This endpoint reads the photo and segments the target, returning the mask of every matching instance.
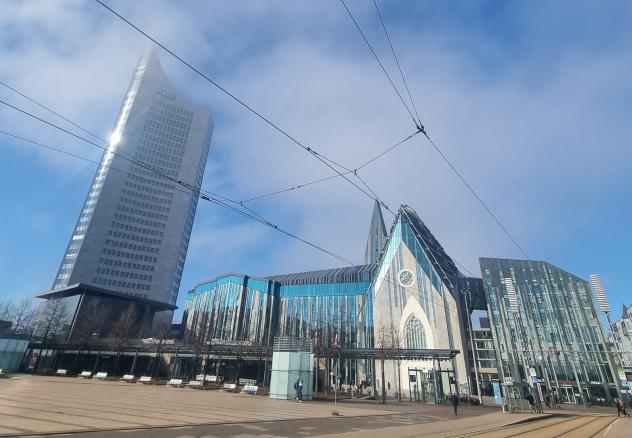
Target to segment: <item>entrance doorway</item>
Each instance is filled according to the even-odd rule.
[[[454,371],[448,370],[428,370],[413,368],[408,368],[408,374],[410,397],[413,401],[430,402],[437,404],[441,404],[447,401],[447,394],[457,394],[457,389],[454,375]]]

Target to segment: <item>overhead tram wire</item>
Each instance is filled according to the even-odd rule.
[[[84,128],[78,124],[69,119],[50,108],[44,105],[21,92],[2,81],[0,81],[0,85],[1,85],[24,98],[52,114],[58,117],[89,135],[107,144],[107,141],[96,134]]]
[[[184,189],[173,188],[183,193],[195,195],[202,199],[241,215],[247,218],[274,229],[279,232],[297,240],[350,265],[362,265],[359,262],[347,259],[320,246],[312,243],[271,223],[253,210],[245,206],[243,206],[253,214],[246,213],[226,203],[203,194],[198,191],[188,188]],[[102,164],[96,161],[35,141],[0,129],[0,133],[35,145],[56,152],[97,165]],[[130,172],[110,166],[109,169],[128,175]],[[461,264],[457,261],[453,259],[458,265],[462,267],[473,276],[475,276]],[[425,239],[421,238],[427,251],[430,252]],[[396,286],[398,286],[387,278],[383,280]]]
[[[24,93],[5,83],[0,80],[0,84],[17,94],[59,118],[102,142],[107,145],[107,141],[92,131],[82,126],[56,111]],[[338,173],[334,175],[279,191],[258,196],[250,199],[239,201],[234,200],[222,195],[208,191],[212,196],[221,198],[227,201],[240,205],[244,208],[244,203],[265,197],[305,187],[317,183],[342,176]],[[324,156],[319,154],[322,158],[329,161],[333,164],[345,169],[344,176],[358,171],[410,139],[421,132],[417,131],[398,142],[381,153],[375,156],[355,169],[351,170]],[[372,189],[368,186],[364,180],[358,176],[358,177],[369,191],[374,193]],[[122,151],[115,154],[120,155],[124,155],[132,159],[132,157]],[[19,111],[21,109],[13,108]]]
[[[63,128],[53,124],[24,110],[2,101],[0,103],[10,107],[15,110],[34,118],[41,122],[74,136],[106,151],[107,149],[108,142],[92,131],[71,120],[67,117],[59,113],[51,108],[46,106],[16,89],[1,81],[0,84],[4,86],[17,94],[59,118],[102,142],[107,146],[104,147],[100,146],[82,137],[78,136],[71,132]],[[123,151],[112,152],[118,156],[129,161],[136,159]],[[238,202],[222,195],[208,191],[205,191],[216,197],[232,202],[236,203]],[[147,166],[144,162],[142,166]]]
[[[274,224],[269,221],[251,209],[246,207],[251,213],[245,212],[219,199],[214,198],[203,193],[198,189],[192,186],[185,185],[185,190],[175,188],[175,190],[196,196],[201,199],[222,207],[275,230],[285,235],[301,242],[349,265],[357,265],[356,262],[339,255],[319,245],[309,241]],[[100,165],[100,163],[85,157],[79,156],[63,150],[14,134],[1,130],[0,133],[62,154],[98,165]],[[121,169],[110,167],[113,170],[126,174],[130,174],[130,172]],[[169,179],[171,177],[160,175],[165,178]]]
[[[345,167],[331,159],[326,157],[312,148],[302,143],[286,131],[259,112],[240,98],[235,95],[190,63],[143,30],[138,26],[117,12],[101,0],[94,0],[104,8],[141,34],[191,70],[226,95],[288,139],[293,143],[309,153],[352,185],[358,190],[371,199],[374,199],[372,195],[350,179],[330,163],[335,163],[336,166],[347,169]]]
[[[462,182],[473,195],[475,198],[483,207],[501,229],[509,238],[522,254],[529,260],[531,259],[526,252],[518,242],[502,223],[498,217],[493,212],[487,204],[478,194],[474,189],[456,168],[444,153],[429,136],[425,131],[424,135],[430,143],[452,170],[453,172]]]
[[[384,21],[377,3],[377,0],[373,0],[374,5],[378,16],[390,47],[397,66],[399,71],[410,101],[420,126],[421,126],[421,119],[419,115],[406,80],[402,69],[388,32]]]
[[[71,131],[42,118],[36,115],[0,99],[0,104],[4,105],[10,108],[34,119],[49,126],[61,131],[78,139],[106,152],[108,151],[108,146],[104,146],[94,142]],[[161,177],[169,180],[179,185],[187,187],[190,186],[186,183],[163,174],[147,164],[127,155],[128,154],[115,151],[111,151],[111,153],[133,164],[138,165],[151,172]],[[205,190],[202,191],[215,197],[222,198],[228,201],[235,202],[221,195]]]
[[[391,78],[383,64],[379,58],[373,47],[359,25],[357,21],[351,11],[348,7],[344,0],[340,0],[341,3],[346,11],[353,22],[356,28],[360,34],[384,73],[390,84],[408,113],[413,120],[416,127],[419,131],[424,132],[424,128],[422,124],[415,117],[406,103],[404,99]]]
[[[0,134],[2,134],[34,145],[43,148],[68,156],[74,158],[99,166],[101,163],[86,157],[74,154],[70,152],[30,139],[2,130],[0,130]],[[130,175],[131,173],[127,171],[111,166],[110,165],[109,169],[119,172],[123,174]],[[186,189],[174,187],[173,189],[182,193],[191,194],[192,192],[190,189]]]
[[[267,193],[242,200],[240,204],[283,193],[303,188],[308,186],[340,177],[337,173],[336,175],[332,175],[287,188]],[[346,170],[343,174],[347,175],[355,173],[367,166],[391,151],[420,133],[419,131],[416,131],[411,134],[365,162],[358,167],[352,170]]]
[[[521,253],[529,260],[531,259],[526,252],[518,242],[502,223],[498,217],[493,213],[491,209],[456,168],[443,152],[431,138],[424,127],[420,120],[417,127],[452,170],[455,174],[463,183],[476,199],[492,218],[504,233],[512,242]],[[362,36],[374,57],[386,75],[389,81],[402,101],[401,95],[397,90],[379,58],[349,9],[344,2],[344,0],[340,0],[343,5],[351,17],[357,29]],[[380,13],[375,3],[377,12],[382,23],[394,56],[396,55]],[[399,67],[399,63],[396,57],[396,61]],[[408,95],[412,100],[412,96]],[[402,72],[402,78],[404,77]]]

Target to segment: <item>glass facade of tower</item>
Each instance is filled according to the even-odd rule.
[[[209,109],[195,106],[180,98],[163,71],[155,54],[151,50],[143,56],[137,67],[123,103],[108,146],[103,156],[80,214],[52,288],[59,289],[78,283],[92,285],[118,292],[172,304],[176,301],[198,199],[171,179],[182,181],[195,188],[201,186],[210,144],[213,124]]]
[[[499,361],[498,371],[501,379],[508,384],[505,390],[520,398],[532,391],[533,381],[540,381],[544,392],[557,392],[563,402],[574,403],[591,400],[595,404],[617,397],[617,386],[611,353],[607,351],[604,332],[600,322],[590,287],[586,281],[546,262],[481,258],[480,262],[496,354]],[[512,312],[507,284],[512,284],[517,298],[517,309]]]

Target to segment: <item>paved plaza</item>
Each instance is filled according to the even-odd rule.
[[[346,401],[337,405],[336,410],[339,415],[332,415],[333,403],[316,401],[299,404],[292,401],[279,401],[260,396],[126,383],[51,377],[17,375],[12,378],[0,380],[0,436],[62,435],[76,437],[137,437],[220,438],[327,436],[346,437],[457,437],[474,436],[498,438],[519,435],[527,437],[568,436],[603,436],[608,438],[624,436],[623,431],[632,425],[632,420],[619,420],[608,411],[596,412],[580,412],[564,411],[561,415],[537,417],[529,414],[503,415],[497,408],[460,406],[459,415],[455,417],[450,406],[442,406],[393,402],[386,405],[364,401]]]

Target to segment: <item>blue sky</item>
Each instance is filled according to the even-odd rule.
[[[544,259],[585,278],[591,273],[600,273],[616,317],[623,303],[631,304],[628,276],[632,262],[632,238],[629,233],[632,202],[630,123],[632,116],[631,5],[627,2],[465,1],[381,1],[381,7],[423,122],[431,135],[507,226],[533,259]],[[338,0],[300,2],[288,1],[259,2],[233,1],[189,2],[109,2],[113,6],[308,145],[352,168],[415,130]],[[0,13],[0,79],[105,137],[110,131],[137,60],[147,42],[92,1],[7,1]],[[4,199],[0,225],[0,298],[17,298],[49,289],[96,166],[0,136],[0,193]],[[451,256],[476,273],[478,256],[521,258],[519,253],[425,141],[418,137],[367,167],[366,179],[392,207],[405,202],[415,208]],[[212,106],[215,127],[204,187],[240,200],[329,175],[330,171],[162,52],[160,59],[176,86],[191,100]],[[340,262],[286,237],[205,203],[199,204],[178,304],[195,282],[231,271],[263,275],[338,266]],[[273,222],[351,259],[362,260],[372,202],[342,181],[334,180],[250,204]],[[0,128],[98,161],[100,151],[0,107]],[[396,80],[395,67],[371,1],[350,0],[348,4]],[[42,111],[0,86],[0,98],[49,118]]]

